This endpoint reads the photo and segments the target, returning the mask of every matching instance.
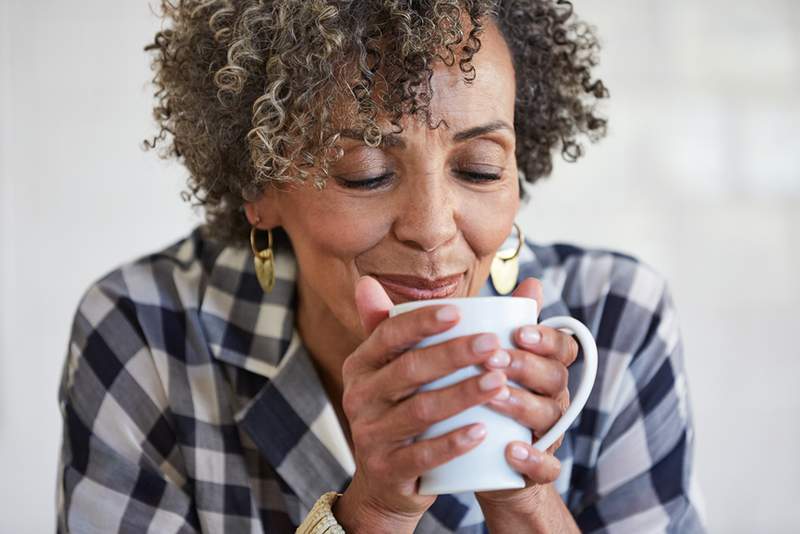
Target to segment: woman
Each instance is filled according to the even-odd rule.
[[[453,326],[459,318],[454,307],[434,306],[389,319],[392,304],[413,299],[507,293],[491,263],[512,232],[523,183],[550,174],[555,148],[570,160],[580,156],[579,136],[601,137],[605,123],[592,111],[606,89],[590,76],[597,44],[591,32],[573,17],[569,3],[559,1],[467,2],[186,0],[162,5],[168,24],[152,45],[161,134],[151,146],[172,136],[164,156],[178,156],[191,173],[190,188],[207,213],[207,224],[171,247],[113,271],[88,290],[76,315],[60,396],[65,425],[59,484],[59,530],[77,532],[278,532],[321,531],[338,524],[348,532],[408,532],[701,531],[691,481],[692,428],[675,310],[664,279],[633,258],[612,252],[520,242],[513,294],[537,298],[544,317],[569,313],[590,326],[599,346],[598,380],[581,418],[544,454],[521,442],[509,443],[506,461],[526,477],[525,489],[430,497],[415,493],[418,475],[477,446],[486,432],[475,424],[435,439],[415,442],[412,438],[434,422],[484,402],[542,435],[569,405],[569,386],[582,365],[576,342],[564,332],[530,325],[516,332],[517,349],[501,351],[495,335],[468,336],[426,349],[410,350],[417,340]],[[418,387],[461,366],[483,365],[485,373],[438,392],[417,393]]]

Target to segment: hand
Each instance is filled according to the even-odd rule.
[[[447,330],[459,322],[458,309],[453,306],[430,306],[388,318],[392,303],[378,282],[364,276],[356,286],[356,303],[367,338],[344,362],[342,370],[344,390],[343,408],[352,436],[356,469],[352,482],[334,508],[334,514],[346,530],[413,531],[420,517],[435,500],[435,496],[422,496],[417,493],[417,479],[423,473],[471,450],[483,440],[485,429],[480,423],[462,427],[442,436],[416,442],[412,439],[433,424],[473,406],[485,403],[496,395],[509,395],[504,371],[493,370],[436,391],[416,392],[419,387],[463,367],[483,364],[494,355],[505,355],[495,334],[465,336],[421,349],[410,349],[424,338]]]
[[[524,389],[510,387],[510,396],[505,400],[492,400],[486,405],[532,429],[535,440],[548,431],[569,407],[568,368],[575,360],[578,353],[578,344],[573,337],[552,328],[532,325],[520,328],[515,333],[514,340],[518,349],[508,351],[511,357],[510,365],[502,367],[509,379],[521,385]],[[560,463],[554,454],[563,441],[563,435],[543,453],[534,448],[529,443],[511,442],[506,449],[506,458],[510,465],[524,476],[527,487],[520,489],[476,493],[481,506],[502,505],[506,511],[513,511],[513,507],[519,508],[518,512],[531,512],[535,507],[535,499],[544,486],[556,480],[560,472]],[[530,278],[522,282],[512,295],[536,298],[539,304],[537,309],[541,311],[542,289],[538,280]],[[540,334],[540,340],[532,340],[525,334],[535,332]],[[489,369],[493,368],[488,362],[484,365]]]

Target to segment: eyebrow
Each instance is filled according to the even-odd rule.
[[[452,137],[453,142],[461,142],[481,136],[499,130],[506,130],[514,134],[514,128],[503,120],[496,120],[486,124],[474,127],[455,133]],[[389,148],[397,147],[402,148],[406,147],[405,143],[401,137],[397,134],[391,133],[382,134],[381,146]],[[363,139],[361,134],[358,130],[352,129],[344,129],[339,133],[343,137],[361,141]]]
[[[464,130],[453,135],[453,141],[458,142],[462,142],[495,131],[505,129],[514,134],[514,128],[502,120],[497,120],[486,124]]]

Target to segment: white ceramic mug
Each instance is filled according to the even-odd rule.
[[[483,441],[469,452],[423,474],[420,481],[420,495],[430,495],[518,488],[525,487],[523,476],[512,468],[505,459],[505,448],[510,441],[532,442],[532,431],[508,417],[485,406],[474,406],[432,426],[416,439],[426,439],[436,437],[466,425],[481,422],[486,426],[487,434]],[[475,297],[411,301],[394,306],[390,311],[390,317],[425,306],[451,304],[459,307],[461,318],[455,326],[444,332],[425,339],[416,346],[423,347],[463,336],[486,332],[498,334],[502,348],[514,348],[513,333],[518,327],[537,323],[537,301],[531,298],[515,297]],[[594,338],[585,326],[572,317],[559,316],[546,319],[539,324],[558,329],[565,329],[577,336],[584,355],[584,364],[580,383],[564,415],[533,446],[543,452],[566,431],[584,406],[594,383],[597,367],[597,351]],[[486,371],[480,366],[468,366],[424,386],[421,391],[445,387]],[[521,387],[510,380],[509,386]]]

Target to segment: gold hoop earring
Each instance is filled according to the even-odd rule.
[[[255,242],[255,236],[257,229],[255,225],[251,227],[250,238],[251,249],[254,255],[254,264],[257,278],[260,285],[264,291],[268,293],[273,290],[275,283],[275,272],[274,257],[272,248],[273,244],[273,237],[270,229],[267,230],[268,236],[268,248],[261,250],[257,250]],[[260,222],[260,218],[256,223]]]
[[[506,295],[512,292],[516,285],[519,273],[519,257],[524,240],[524,236],[519,226],[515,223],[512,223],[518,234],[518,244],[516,248],[509,256],[507,251],[498,251],[492,261],[490,269],[490,278],[496,292],[501,295]]]

